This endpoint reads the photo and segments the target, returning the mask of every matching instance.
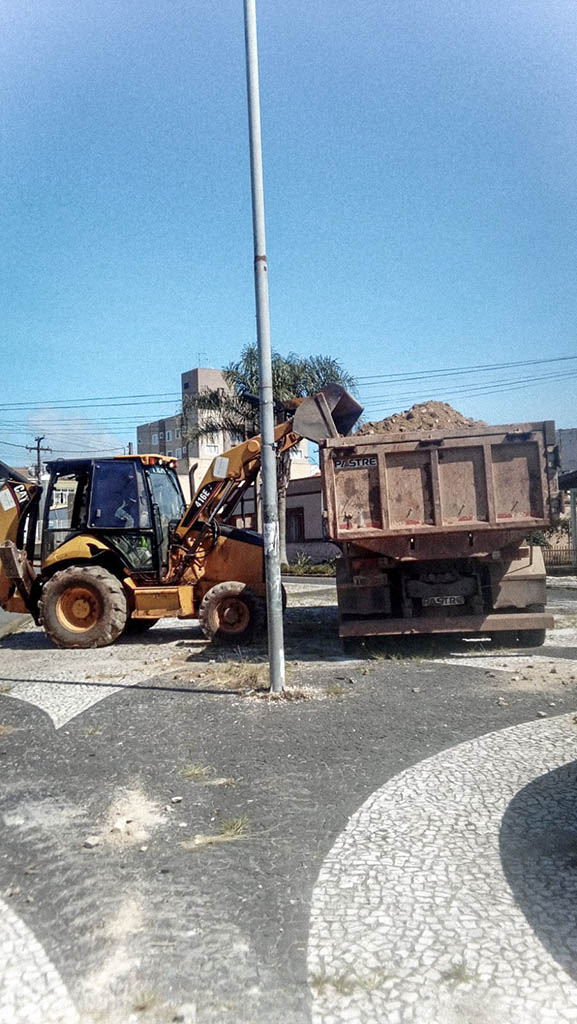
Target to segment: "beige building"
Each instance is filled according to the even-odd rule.
[[[336,558],[340,552],[338,547],[325,539],[323,524],[323,502],[320,472],[312,467],[313,473],[306,478],[295,478],[290,481],[287,494],[286,537],[288,558],[290,563],[301,552],[309,556],[313,564]],[[250,488],[241,504],[235,509],[234,525],[241,528],[260,529],[254,502],[254,489]]]
[[[190,498],[190,473],[195,465],[194,480],[196,487],[216,455],[229,448],[239,441],[221,432],[186,443],[183,438],[183,426],[181,413],[137,426],[137,452],[141,454],[163,454],[178,459],[178,473],[186,499]],[[186,396],[193,396],[207,390],[226,389],[226,384],[221,370],[213,368],[196,368],[181,374],[181,392],[183,403]],[[293,452],[291,463],[291,480],[309,477],[315,470],[308,458],[308,441],[303,441]],[[202,411],[191,410],[191,421],[193,425],[203,416]]]

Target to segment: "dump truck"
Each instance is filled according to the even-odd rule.
[[[327,537],[343,550],[337,562],[337,587],[340,633],[346,648],[361,637],[443,633],[492,636],[496,640],[521,642],[526,646],[541,646],[554,619],[546,611],[546,580],[541,548],[528,542],[531,533],[555,526],[561,509],[557,478],[558,459],[553,421],[507,425],[397,433],[366,434],[322,441],[320,451]]]
[[[99,459],[55,460],[47,464],[49,478],[43,507],[40,567],[33,563],[42,492],[40,484],[0,462],[0,607],[13,612],[29,612],[55,645],[64,648],[103,647],[127,632],[145,630],[162,618],[198,619],[207,638],[244,642],[262,627],[265,613],[264,545],[260,533],[231,526],[232,514],[261,470],[261,438],[257,435],[215,457],[187,507],[184,499],[173,459],[157,455],[133,455]],[[274,428],[277,452],[290,450],[305,437],[313,441],[348,433],[363,410],[343,388],[333,383],[311,397],[287,402],[287,418]]]

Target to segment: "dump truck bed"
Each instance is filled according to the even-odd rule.
[[[548,421],[457,430],[442,430],[421,434],[378,434],[327,440],[321,446],[321,462],[328,533],[330,539],[340,544],[347,542],[397,557],[444,557],[453,554],[480,554],[503,547],[534,529],[547,528],[556,521],[558,511],[557,462],[554,422]]]

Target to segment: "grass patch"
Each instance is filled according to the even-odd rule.
[[[329,990],[343,996],[349,996],[360,991],[371,992],[381,987],[383,983],[393,976],[385,970],[373,972],[363,977],[348,974],[342,975],[313,975],[309,980],[310,987],[318,994],[323,994]]]
[[[0,724],[0,737],[9,735],[17,731],[16,727],[5,724]]]
[[[454,965],[446,971],[441,972],[441,977],[446,983],[452,987],[462,984],[472,983],[476,979],[476,975],[468,971],[464,963],[460,963]]]
[[[215,685],[236,691],[251,691],[266,688],[268,680],[268,664],[253,662],[238,662],[223,662],[216,673],[214,679]]]
[[[84,736],[87,737],[93,736],[101,734],[102,730],[94,726],[90,726],[84,730]]]
[[[209,766],[198,763],[189,763],[182,768],[179,773],[181,777],[190,781],[207,786],[227,786],[234,785],[237,780],[231,777],[213,777],[214,769]]]
[[[319,576],[336,577],[336,559],[328,562],[320,563],[312,563],[310,556],[303,552],[298,552],[292,564],[282,564],[282,574],[292,576]]]
[[[157,998],[156,993],[144,991],[136,996],[132,1004],[132,1011],[138,1013],[145,1013],[154,1008],[157,1004]]]
[[[184,848],[190,850],[212,845],[216,845],[224,843],[237,841],[248,837],[248,829],[249,821],[247,817],[242,816],[236,818],[226,819],[222,821],[218,832],[213,834],[197,834],[192,839],[182,841],[180,845]]]
[[[193,781],[203,781],[213,773],[213,769],[208,766],[197,763],[190,763],[183,766],[179,773],[181,777]]]
[[[0,694],[6,694],[10,693],[13,689],[13,684],[0,684]]]
[[[336,684],[331,684],[324,689],[324,695],[331,697],[342,697],[346,693],[346,689]]]

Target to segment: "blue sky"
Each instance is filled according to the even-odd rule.
[[[555,418],[560,426],[574,426],[577,360],[410,381],[415,372],[576,356],[577,94],[575,75],[577,8],[572,0],[466,0],[360,0],[355,4],[332,0],[257,1],[273,347],[282,352],[331,353],[357,377],[371,419],[428,398],[446,398],[465,413],[494,422]],[[180,373],[196,365],[223,366],[255,335],[242,1],[223,0],[216,6],[187,0],[30,0],[5,0],[0,17],[0,83],[2,110],[2,259],[0,299],[4,383],[0,411],[0,459],[21,463],[36,430],[59,452],[89,443],[113,448],[134,438],[134,424],[175,411]],[[153,395],[139,404],[63,410],[58,406],[132,395]]]

